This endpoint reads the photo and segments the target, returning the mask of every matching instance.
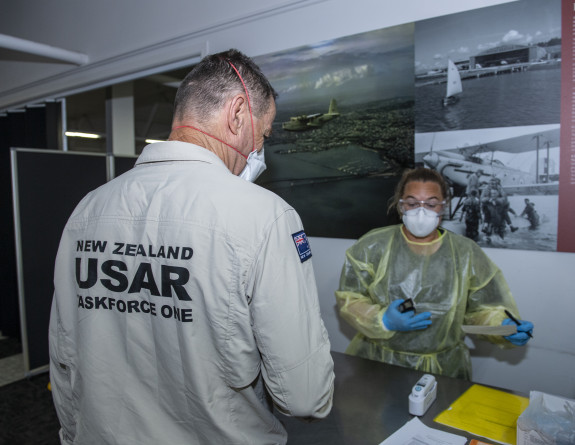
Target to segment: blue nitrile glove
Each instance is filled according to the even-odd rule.
[[[523,320],[518,320],[520,324],[518,326],[515,322],[508,318],[503,320],[502,325],[517,325],[517,333],[503,338],[518,346],[523,346],[532,338],[532,334],[534,327],[533,323]]]
[[[398,308],[404,300],[399,299],[393,301],[388,307],[383,316],[382,320],[385,326],[388,330],[401,331],[421,330],[427,328],[432,322],[430,318],[432,313],[428,312],[425,312],[415,315],[414,311],[408,311],[401,313]]]

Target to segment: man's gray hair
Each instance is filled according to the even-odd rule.
[[[195,66],[182,82],[176,95],[174,109],[175,119],[181,122],[192,119],[199,123],[205,124],[225,103],[230,98],[237,94],[245,93],[242,78],[248,93],[253,115],[259,118],[269,109],[270,99],[275,99],[278,95],[258,66],[248,57],[234,48],[227,51],[205,57],[199,64]]]

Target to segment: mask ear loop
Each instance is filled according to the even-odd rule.
[[[245,84],[243,79],[238,70],[228,59],[225,59],[230,65],[234,70],[238,76],[243,86],[247,98],[252,130],[252,152],[255,151],[255,133],[253,117],[251,104],[249,96],[248,91]]]
[[[222,140],[196,127],[189,125],[179,125],[181,126],[176,126],[172,128],[173,130],[181,128],[190,128],[199,132],[218,141],[227,146],[235,151],[247,160],[248,156],[247,156],[242,153],[236,148]]]
[[[252,152],[255,151],[255,134],[253,118],[251,104],[248,92],[245,84],[242,77],[236,67],[227,59],[222,59],[227,61],[234,70],[238,76],[242,84],[247,97],[248,105],[248,109],[250,114],[250,118],[252,130]],[[220,139],[208,133],[193,126],[187,125],[181,125],[172,128],[174,129],[185,128],[190,128],[195,130],[218,141],[231,148],[238,153],[247,160],[249,156],[247,156],[242,153],[237,149],[231,145]]]

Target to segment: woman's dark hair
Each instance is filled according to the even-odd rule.
[[[403,195],[407,184],[411,182],[433,182],[438,184],[446,204],[450,201],[450,195],[449,186],[441,174],[434,170],[423,167],[419,167],[414,169],[409,169],[404,171],[401,178],[396,187],[394,195],[388,207],[388,213],[392,213],[395,209],[401,216],[401,211],[399,206],[399,202]]]

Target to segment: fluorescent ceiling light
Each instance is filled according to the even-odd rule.
[[[81,137],[86,138],[97,139],[101,138],[101,136],[97,134],[78,132],[73,132],[67,131],[66,130],[65,135],[69,137]]]
[[[163,142],[166,140],[161,140],[149,139],[145,139],[145,142],[149,144],[159,142]]]
[[[0,34],[0,47],[20,52],[42,56],[78,65],[83,65],[87,64],[89,60],[86,54],[74,52],[40,43],[22,39],[4,34]]]

